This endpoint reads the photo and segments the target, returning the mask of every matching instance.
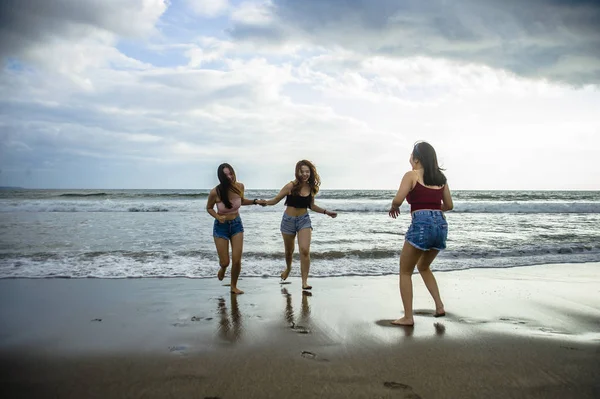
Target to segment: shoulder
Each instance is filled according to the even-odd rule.
[[[237,182],[235,183],[238,188],[242,191],[246,190],[245,189],[245,188],[244,184],[240,182]]]
[[[285,185],[284,188],[291,189],[294,187],[295,183],[295,181],[291,181]]]
[[[418,172],[414,170],[413,170],[406,172],[403,177],[403,180],[407,180],[412,181],[414,182],[418,180]]]

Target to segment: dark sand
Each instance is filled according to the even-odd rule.
[[[236,298],[218,280],[162,279],[103,280],[0,280],[0,394],[2,398],[315,398],[599,398],[600,390],[600,263],[534,266],[508,269],[472,270],[436,273],[447,311],[447,318],[433,318],[433,304],[419,276],[415,274],[415,328],[392,327],[388,322],[402,315],[396,276],[372,277],[312,278],[313,295],[302,295],[299,278],[290,278],[291,284],[280,285],[275,279],[243,279],[239,285],[247,293]]]

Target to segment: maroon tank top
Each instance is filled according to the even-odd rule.
[[[407,202],[411,205],[411,212],[424,209],[441,210],[442,201],[444,188],[436,189],[426,187],[417,182],[414,188],[408,194],[406,198]]]

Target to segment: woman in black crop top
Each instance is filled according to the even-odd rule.
[[[282,220],[280,228],[283,238],[285,251],[286,269],[281,274],[282,280],[286,280],[291,270],[296,234],[298,238],[298,244],[300,252],[301,264],[302,289],[311,289],[307,282],[310,266],[310,248],[312,229],[311,221],[307,209],[311,209],[312,211],[325,214],[333,218],[337,216],[336,212],[328,211],[314,204],[314,196],[319,192],[320,178],[315,167],[310,161],[302,160],[296,164],[295,173],[295,180],[290,182],[283,187],[277,196],[270,200],[262,200],[257,203],[264,206],[277,204],[286,196],[286,208]]]

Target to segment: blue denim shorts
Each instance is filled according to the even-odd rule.
[[[442,211],[438,210],[420,210],[412,213],[412,222],[405,236],[405,240],[418,249],[425,251],[432,249],[439,250],[444,250],[446,247],[446,243],[448,231],[448,224]]]
[[[284,213],[282,219],[281,223],[280,230],[283,234],[296,234],[299,230],[307,228],[312,228],[311,220],[308,212],[298,217],[290,216]]]
[[[235,219],[221,223],[215,219],[213,227],[213,237],[217,238],[221,238],[229,240],[236,234],[244,232],[242,221],[239,214]]]

